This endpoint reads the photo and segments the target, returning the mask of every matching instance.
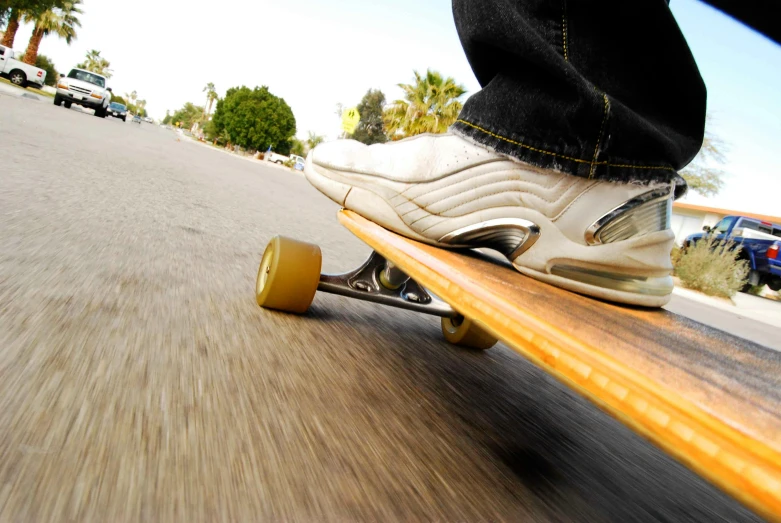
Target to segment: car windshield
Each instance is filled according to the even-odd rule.
[[[718,232],[721,233],[726,233],[730,226],[734,218],[724,218],[715,226],[713,230]]]
[[[110,107],[115,110],[123,111],[126,110],[126,106],[122,104],[114,102],[112,102],[111,104],[110,102]]]
[[[68,74],[68,78],[76,79],[90,83],[103,88],[105,87],[105,79],[101,76],[85,71],[78,70],[74,69]]]

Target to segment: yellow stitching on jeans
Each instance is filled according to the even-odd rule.
[[[562,4],[563,8],[562,21],[562,27],[563,49],[563,53],[565,61],[568,61],[567,40],[567,33],[566,10],[566,0],[563,0]]]
[[[566,156],[536,148],[527,145],[496,134],[490,131],[471,123],[461,119],[460,118],[457,122],[474,128],[493,137],[497,138],[512,144],[537,152],[561,158],[580,163],[590,163],[589,161]]]
[[[663,166],[640,166],[628,164],[615,164],[604,162],[597,162],[596,165],[608,165],[609,167],[628,168],[637,168],[651,170],[669,170],[675,172],[674,168]]]
[[[603,117],[597,142],[595,148],[594,155],[591,164],[589,175],[589,179],[593,178],[595,172],[596,162],[599,150],[599,146],[602,140],[604,129],[605,123],[608,115],[609,103],[607,95],[603,93],[602,94],[604,101]]]
[[[505,137],[494,133],[488,130],[462,119],[458,119],[457,122],[473,128],[486,134],[493,137],[518,146],[537,152],[579,163],[591,164],[591,161],[570,157],[532,147]],[[594,165],[606,165],[610,167],[631,168],[636,169],[659,170],[669,170],[675,172],[672,167],[664,166],[653,166],[622,164],[612,164],[605,161],[594,162]]]

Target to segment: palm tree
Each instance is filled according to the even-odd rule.
[[[104,76],[107,78],[111,78],[113,71],[110,67],[110,62],[105,58],[100,55],[101,51],[93,49],[86,54],[86,60],[83,62],[77,65],[77,67],[91,71]]]
[[[463,106],[458,100],[466,91],[463,85],[457,84],[452,77],[443,78],[440,73],[429,69],[424,76],[414,70],[415,80],[414,84],[397,84],[404,92],[404,100],[394,101],[385,112],[384,119],[389,136],[393,139],[397,139],[424,133],[444,133],[456,120]]]
[[[306,150],[307,152],[306,145],[302,141],[295,137],[292,138],[292,143],[290,151],[291,154],[299,156],[306,156]]]
[[[24,15],[23,11],[17,8],[12,8],[10,11],[4,35],[0,44],[9,48],[13,48],[14,39],[20,25],[20,18]]]
[[[211,114],[211,112],[212,106],[215,101],[219,100],[219,97],[216,91],[211,91],[208,95],[207,97],[208,103],[207,115]]]
[[[54,33],[64,39],[68,45],[77,37],[76,28],[82,26],[77,15],[84,13],[79,7],[83,0],[68,0],[63,3],[63,8],[54,8],[46,10],[38,14],[26,13],[24,18],[26,22],[33,23],[34,27],[23,61],[31,65],[35,64],[40,44],[44,36]]]
[[[324,141],[324,136],[318,135],[310,130],[308,133],[308,137],[305,141],[308,150],[311,150]]]
[[[217,96],[214,83],[211,82],[207,83],[202,92],[206,92],[206,103],[204,107],[207,108],[204,113],[204,116],[210,114],[211,110],[212,104],[217,98]]]

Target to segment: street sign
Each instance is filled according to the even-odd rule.
[[[346,133],[350,134],[354,133],[360,120],[360,114],[357,108],[353,107],[345,110],[342,115],[342,128]]]

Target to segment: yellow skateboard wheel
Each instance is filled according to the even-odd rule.
[[[455,345],[468,347],[481,350],[487,350],[496,344],[498,340],[471,320],[460,316],[453,318],[441,318],[442,333],[447,341]]]
[[[319,246],[276,235],[266,247],[260,264],[256,286],[256,301],[261,307],[294,313],[304,313],[312,303],[318,286],[322,261],[321,251]]]

